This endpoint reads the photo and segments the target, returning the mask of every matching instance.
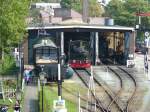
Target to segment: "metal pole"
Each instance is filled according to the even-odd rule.
[[[138,16],[139,20],[139,25],[141,25],[141,16]]]
[[[44,112],[44,105],[43,92],[43,81],[42,83],[42,112]]]
[[[81,111],[80,106],[80,102],[81,104],[80,99],[80,93],[78,93],[78,112],[80,112]]]
[[[62,86],[61,75],[61,71],[60,58],[60,54],[59,56],[60,52],[59,54],[59,48],[56,50],[58,50],[57,53],[58,59],[57,57],[58,61],[58,96],[59,100],[61,100],[62,90]]]
[[[114,44],[114,62],[112,63],[116,64],[116,32],[114,32],[114,42],[113,40]]]
[[[61,71],[60,67],[61,67],[59,62],[58,67],[58,95],[60,101],[61,99],[62,91],[62,87],[61,89],[62,86],[61,79]]]
[[[21,82],[20,83],[22,87],[22,82],[24,69],[24,56],[22,52],[21,59]]]
[[[64,54],[64,32],[61,32],[61,56],[65,55]]]
[[[95,32],[95,50],[96,48],[95,52],[96,56],[95,64],[97,65],[100,61],[98,55],[99,57],[99,41],[98,32]]]
[[[88,11],[89,7],[89,1],[87,0],[83,0],[83,17],[82,17],[84,22],[88,23],[88,17],[89,9]]]
[[[64,54],[65,56],[64,51],[64,32],[61,32],[61,54],[62,58],[63,58]],[[61,59],[61,63],[63,66],[64,62],[64,60],[65,59]]]
[[[19,56],[19,72],[17,76],[17,90],[19,87],[19,74],[21,74],[21,46],[20,42],[18,46]]]

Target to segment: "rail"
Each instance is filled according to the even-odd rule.
[[[116,95],[116,100],[118,100],[121,102],[118,102],[123,104],[124,103],[119,100],[120,95],[121,97],[121,92],[123,92],[124,88],[123,86],[127,85],[124,83],[126,82],[122,80],[125,80],[125,76],[124,78],[125,75],[121,76],[121,73],[118,73],[117,70],[119,70],[127,75],[126,78],[127,79],[131,78],[130,79],[131,82],[131,79],[133,84],[134,82],[134,87],[132,88],[134,88],[132,93],[130,95],[126,102],[126,105],[122,105],[125,107],[122,107],[124,111],[125,112],[129,112],[129,105],[131,105],[133,99],[136,92],[137,86],[135,78],[129,73],[125,70],[122,68],[118,66],[117,65],[116,69],[113,69],[113,68],[109,66],[108,69],[109,67],[109,71],[110,70],[114,73],[115,73],[116,76],[119,77],[121,85],[121,87],[117,94]],[[109,107],[110,109],[110,107],[112,103],[111,103]]]
[[[96,104],[96,107],[99,108],[102,112],[106,112],[106,109],[103,107],[102,102],[97,97],[96,95],[94,95],[94,93],[91,91],[93,97],[94,97],[94,99],[96,100],[96,103],[98,103]],[[80,78],[84,85],[88,88],[88,85],[83,77],[83,76],[80,75],[79,72],[76,69],[74,69],[75,73],[78,75],[79,78]],[[97,105],[97,104],[99,104]]]
[[[130,100],[129,98],[127,104],[126,108],[126,112],[129,112],[129,106],[134,102],[132,102],[136,93],[137,89],[137,83],[136,79],[131,75],[133,74],[131,74],[122,68],[121,67],[117,67],[120,69],[125,72],[128,76],[131,76],[129,77],[133,80],[135,88],[133,92],[131,98],[130,96]]]
[[[103,80],[100,80],[100,78],[96,77],[96,75],[94,75],[94,81],[100,86],[102,86],[105,91],[108,95],[110,97],[111,101],[109,105],[107,106],[106,111],[109,112],[111,111],[109,107],[110,104],[112,105],[114,102],[115,104],[119,110],[120,112],[124,112],[123,108],[119,105],[121,104],[117,102],[116,99],[117,98],[115,93],[113,92],[112,91]],[[89,71],[87,69],[86,72],[90,75]],[[98,80],[98,79],[99,79],[99,80]]]

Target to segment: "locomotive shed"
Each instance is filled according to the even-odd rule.
[[[100,63],[103,64],[112,64],[110,65],[117,64],[121,65],[119,64],[125,65],[128,58],[130,54],[134,57],[134,53],[135,33],[134,28],[130,27],[116,26],[107,26],[91,25],[83,23],[74,23],[76,24],[68,23],[64,23],[62,24],[58,24],[39,27],[41,26],[31,26],[27,28],[29,34],[27,39],[28,40],[24,41],[24,46],[28,46],[29,47],[24,47],[24,60],[25,64],[34,64],[34,57],[33,50],[34,40],[38,38],[39,33],[39,30],[43,29],[54,38],[54,43],[55,41],[56,45],[60,47],[61,51],[61,55],[66,55],[66,58],[68,55],[68,51],[69,41],[72,40],[85,40],[91,42],[91,48],[90,48],[92,53],[91,58],[93,66],[94,65],[96,65]]]

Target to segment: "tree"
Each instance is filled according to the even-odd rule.
[[[62,0],[41,0],[42,2],[51,3],[55,3],[56,2],[57,3],[61,1]]]
[[[30,2],[30,0],[0,0],[0,35],[0,74],[4,74],[11,70],[14,66],[14,61],[11,56],[10,53],[11,48],[12,48],[19,44],[18,43],[22,40],[26,33],[26,26],[27,28],[26,22],[26,18],[28,14]]]
[[[115,23],[119,25],[130,26],[135,26],[135,24],[137,24],[138,17],[136,17],[136,13],[143,12],[148,12],[150,9],[150,5],[146,2],[148,1],[142,0],[123,0],[125,1],[119,0],[111,0],[107,6],[106,7],[106,13],[105,15],[109,16],[107,17],[112,17],[115,21]],[[142,17],[142,24],[146,26],[150,25],[150,21],[149,17]]]
[[[4,55],[4,53],[9,53],[10,48],[12,47],[20,41],[23,37],[26,31],[25,29],[26,27],[25,19],[28,13],[29,6],[30,0],[0,0],[0,14],[1,12],[0,21],[0,50],[3,52],[0,54]]]
[[[82,13],[82,8],[83,0],[61,0],[61,3],[62,7],[67,8],[71,8],[79,12],[80,13]],[[89,16],[94,17],[92,16],[97,17],[101,16],[103,11],[102,11],[101,7],[97,2],[97,0],[88,0],[89,4]]]
[[[75,0],[61,0],[61,3],[62,7],[67,8],[71,8],[74,1]]]
[[[97,3],[97,0],[89,0],[89,16],[93,17],[97,17],[101,16],[103,12],[101,7],[100,4]]]

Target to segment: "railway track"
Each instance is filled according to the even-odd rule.
[[[132,101],[136,92],[137,88],[137,86],[135,78],[129,73],[125,70],[120,67],[112,66],[107,67],[120,79],[120,89],[117,93],[115,99],[117,103],[121,105],[121,108],[123,108],[124,112],[130,112],[129,107],[132,103]],[[112,101],[109,106],[108,109],[110,109],[110,108],[113,103],[113,101]]]
[[[88,84],[89,76],[88,78],[86,73],[86,75],[82,72],[84,71],[85,73],[85,70],[78,70],[74,69],[75,72],[81,80],[86,87],[88,88]],[[91,90],[92,96],[96,101],[97,103],[96,107],[102,112],[106,112],[105,108],[103,107],[102,103],[97,97],[96,95],[95,97],[95,95]],[[91,112],[93,111],[92,109]],[[88,103],[89,105],[89,102]]]
[[[115,99],[117,99],[113,96],[115,96],[113,92],[109,89],[109,91],[104,84],[105,83],[100,83],[95,76],[95,74],[93,78],[96,85],[95,88],[96,86],[96,95],[93,94],[95,93],[92,93],[95,100],[96,100],[97,106],[101,111],[102,112],[124,112],[124,111],[121,107],[116,101]],[[76,73],[82,81],[86,86],[87,87],[88,87],[88,83],[90,75],[90,72],[84,69],[85,70],[75,70]],[[110,103],[110,102],[114,102],[110,105],[113,107],[114,107],[114,108],[110,110],[108,107],[109,107]]]

